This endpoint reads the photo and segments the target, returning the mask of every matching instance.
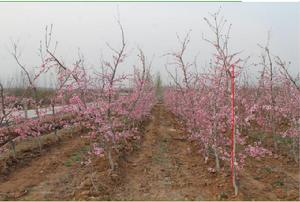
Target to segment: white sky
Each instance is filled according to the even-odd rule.
[[[108,58],[110,52],[104,43],[108,42],[115,47],[120,45],[120,35],[116,21],[117,7],[119,7],[121,18],[130,55],[125,63],[120,67],[120,71],[128,72],[132,71],[132,67],[136,62],[136,46],[142,47],[149,59],[154,55],[153,72],[160,72],[165,83],[169,82],[164,67],[168,58],[162,56],[178,47],[176,33],[183,37],[191,28],[191,43],[187,53],[187,59],[193,59],[195,55],[199,54],[199,65],[204,66],[210,59],[212,52],[211,46],[202,40],[202,36],[213,37],[203,19],[210,13],[217,11],[222,5],[222,15],[232,24],[231,45],[232,51],[244,50],[243,56],[251,56],[253,62],[257,62],[260,51],[256,43],[265,44],[268,30],[271,30],[271,51],[276,55],[280,56],[287,61],[291,61],[290,71],[294,74],[299,73],[300,25],[300,3],[202,3],[198,2],[188,3],[148,3],[144,2],[136,3],[55,3],[51,3],[0,3],[0,80],[7,80],[14,76],[18,68],[9,53],[8,48],[11,40],[19,40],[23,54],[22,61],[29,66],[40,65],[37,53],[39,46],[39,41],[44,38],[44,27],[52,23],[54,27],[54,34],[53,38],[59,42],[58,53],[67,64],[72,64],[79,48],[85,56],[87,67],[98,68],[101,54]],[[251,68],[250,72],[255,76],[257,69]],[[44,84],[49,85],[45,79]]]

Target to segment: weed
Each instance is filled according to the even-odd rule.
[[[273,183],[273,186],[277,187],[281,187],[285,184],[281,181],[280,180],[276,181]]]
[[[262,169],[264,170],[264,171],[270,174],[271,173],[274,171],[269,167],[266,167]]]
[[[164,159],[160,156],[157,155],[153,156],[153,162],[157,164],[160,164],[164,162]]]
[[[81,162],[82,158],[82,155],[79,153],[77,153],[71,157],[72,161],[77,162]]]
[[[219,195],[220,200],[223,200],[228,199],[228,193],[226,192],[221,192],[220,197]]]
[[[90,146],[85,146],[83,147],[77,152],[70,157],[71,158],[67,160],[64,164],[66,167],[70,167],[76,163],[79,163],[84,160],[84,155],[86,155],[86,153],[90,150]]]
[[[257,180],[261,180],[263,178],[259,176],[255,176],[254,179]]]
[[[72,161],[69,160],[67,161],[63,164],[67,167],[71,167],[72,165]]]

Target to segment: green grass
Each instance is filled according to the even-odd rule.
[[[71,160],[68,160],[63,164],[67,167],[71,167],[73,164]]]
[[[88,154],[86,153],[90,150],[90,146],[85,146],[83,147],[77,152],[72,155],[68,160],[64,162],[64,164],[66,167],[70,167],[76,164],[81,163],[84,159],[84,157]]]
[[[265,167],[264,169],[263,167],[263,171],[264,171],[270,174],[271,173],[274,171],[269,167]]]
[[[274,187],[280,187],[284,186],[284,183],[282,181],[278,180],[279,181],[275,181],[273,184]]]

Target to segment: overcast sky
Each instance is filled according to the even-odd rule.
[[[85,56],[87,67],[98,68],[101,55],[108,59],[110,52],[104,43],[108,42],[114,47],[118,47],[120,43],[120,34],[116,21],[117,11],[119,7],[121,21],[124,28],[127,43],[129,56],[126,63],[120,67],[120,71],[128,72],[132,71],[132,67],[136,62],[136,47],[141,47],[149,59],[154,56],[152,72],[160,72],[166,84],[168,80],[164,65],[169,59],[163,55],[178,48],[176,34],[183,36],[191,29],[191,43],[187,53],[187,59],[193,59],[197,54],[199,58],[199,67],[204,66],[211,59],[212,49],[209,44],[202,39],[202,35],[211,38],[212,34],[209,30],[203,18],[222,7],[222,15],[232,24],[231,41],[230,47],[232,51],[244,50],[242,56],[251,56],[253,62],[257,61],[260,51],[258,43],[265,44],[268,30],[271,30],[271,51],[276,55],[280,56],[287,61],[291,61],[290,71],[295,74],[300,71],[299,51],[300,45],[300,3],[201,3],[197,2],[191,3],[148,3],[144,2],[138,3],[61,3],[0,3],[0,80],[6,80],[14,75],[18,68],[9,53],[10,41],[19,41],[22,52],[22,60],[28,67],[40,64],[37,54],[39,42],[44,36],[45,25],[54,24],[53,39],[59,42],[57,53],[67,64],[72,64],[77,55],[78,47]],[[250,72],[255,76],[257,69],[251,68]],[[44,81],[46,86],[48,81]]]

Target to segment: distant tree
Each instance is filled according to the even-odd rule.
[[[163,98],[162,97],[163,92],[162,91],[162,82],[160,74],[160,72],[157,72],[155,79],[156,94],[159,99]]]

